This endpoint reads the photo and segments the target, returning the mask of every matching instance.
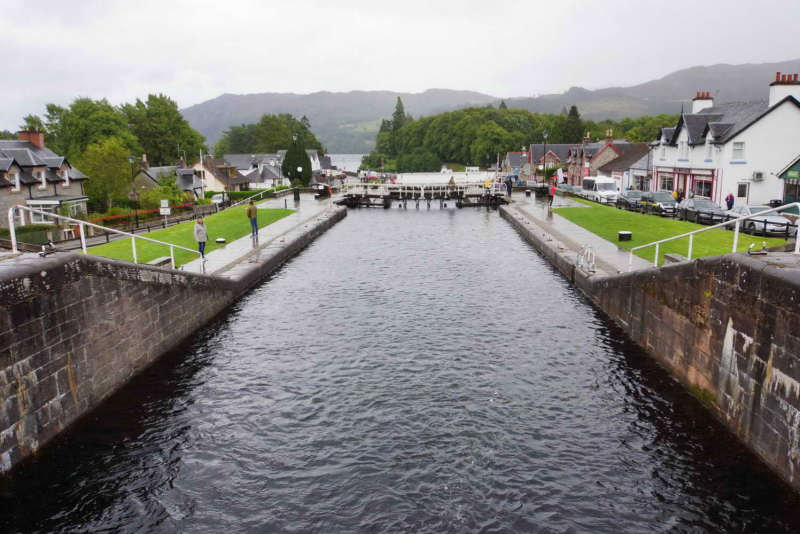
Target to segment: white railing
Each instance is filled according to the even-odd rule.
[[[463,182],[455,184],[441,183],[409,183],[387,184],[345,184],[342,189],[343,195],[362,195],[385,196],[396,193],[402,197],[417,198],[424,198],[426,194],[436,195],[453,194],[462,194],[472,196],[479,196],[487,194],[487,189],[484,182]],[[506,184],[493,182],[488,187],[488,194],[502,196],[507,193]]]
[[[136,244],[137,239],[151,242],[169,247],[172,268],[175,269],[175,264],[174,249],[176,248],[190,252],[202,257],[199,251],[145,237],[80,220],[35,209],[26,206],[14,205],[9,208],[8,214],[10,235],[12,244],[12,251],[17,254],[18,250],[15,223],[15,210],[20,210],[38,214],[47,217],[67,221],[79,227],[79,233],[82,252],[87,255],[85,227],[93,227],[108,232],[114,233],[131,237],[133,259],[134,263],[138,263]],[[201,273],[205,275],[205,261],[200,261]]]
[[[244,203],[248,202],[256,197],[260,197],[271,190],[273,194],[278,192],[273,188],[264,189],[257,193],[251,196],[232,204],[226,209],[230,209],[240,205]]]
[[[751,215],[735,219],[734,221],[728,221],[690,232],[644,245],[638,246],[630,249],[629,268],[632,272],[633,258],[634,251],[653,246],[655,247],[654,265],[658,267],[658,257],[660,244],[672,241],[686,237],[689,237],[688,250],[687,259],[692,260],[692,254],[694,235],[703,232],[720,228],[734,226],[734,236],[732,248],[732,252],[736,252],[738,247],[738,241],[741,222],[752,219],[758,220],[768,214],[784,210],[793,207],[800,209],[800,202],[796,202],[790,204],[770,209]],[[800,241],[797,230],[795,233],[795,243],[794,254],[800,255]],[[764,221],[764,233],[767,234],[767,228],[768,222]]]

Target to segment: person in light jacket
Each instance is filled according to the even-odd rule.
[[[197,242],[199,247],[199,251],[203,260],[204,258],[204,252],[206,243],[208,240],[208,233],[203,221],[203,218],[198,218],[194,227],[194,238]]]
[[[257,219],[258,215],[258,210],[251,199],[247,208],[247,217],[249,218],[251,225],[251,236],[256,237],[258,233],[258,223]]]

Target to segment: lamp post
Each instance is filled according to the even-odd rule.
[[[131,166],[131,191],[128,196],[130,200],[134,203],[135,219],[135,224],[137,228],[139,224],[138,217],[138,202],[139,196],[135,189],[135,167],[134,165],[137,159],[135,156],[129,154],[128,159]]]
[[[543,159],[542,168],[543,178],[542,183],[545,183],[546,171],[546,157],[547,153],[546,148],[546,143],[549,133],[547,129],[544,129],[542,134],[543,136]]]

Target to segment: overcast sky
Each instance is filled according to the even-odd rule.
[[[673,0],[667,3],[648,0],[392,0],[215,0],[0,0],[0,47],[2,51],[0,128],[16,130],[27,113],[43,114],[45,103],[69,104],[76,96],[107,97],[114,105],[163,92],[185,107],[227,93],[346,91],[357,89],[420,92],[430,88],[467,89],[502,97],[561,92],[574,85],[589,88],[632,85],[663,76],[680,68],[718,63],[762,63],[800,58],[797,28],[800,17],[799,0]]]

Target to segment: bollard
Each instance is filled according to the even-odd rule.
[[[525,192],[525,196],[528,197],[532,196],[531,195],[531,190],[527,189]]]
[[[299,201],[300,199],[300,192],[299,188],[295,187],[293,192],[294,200]]]

